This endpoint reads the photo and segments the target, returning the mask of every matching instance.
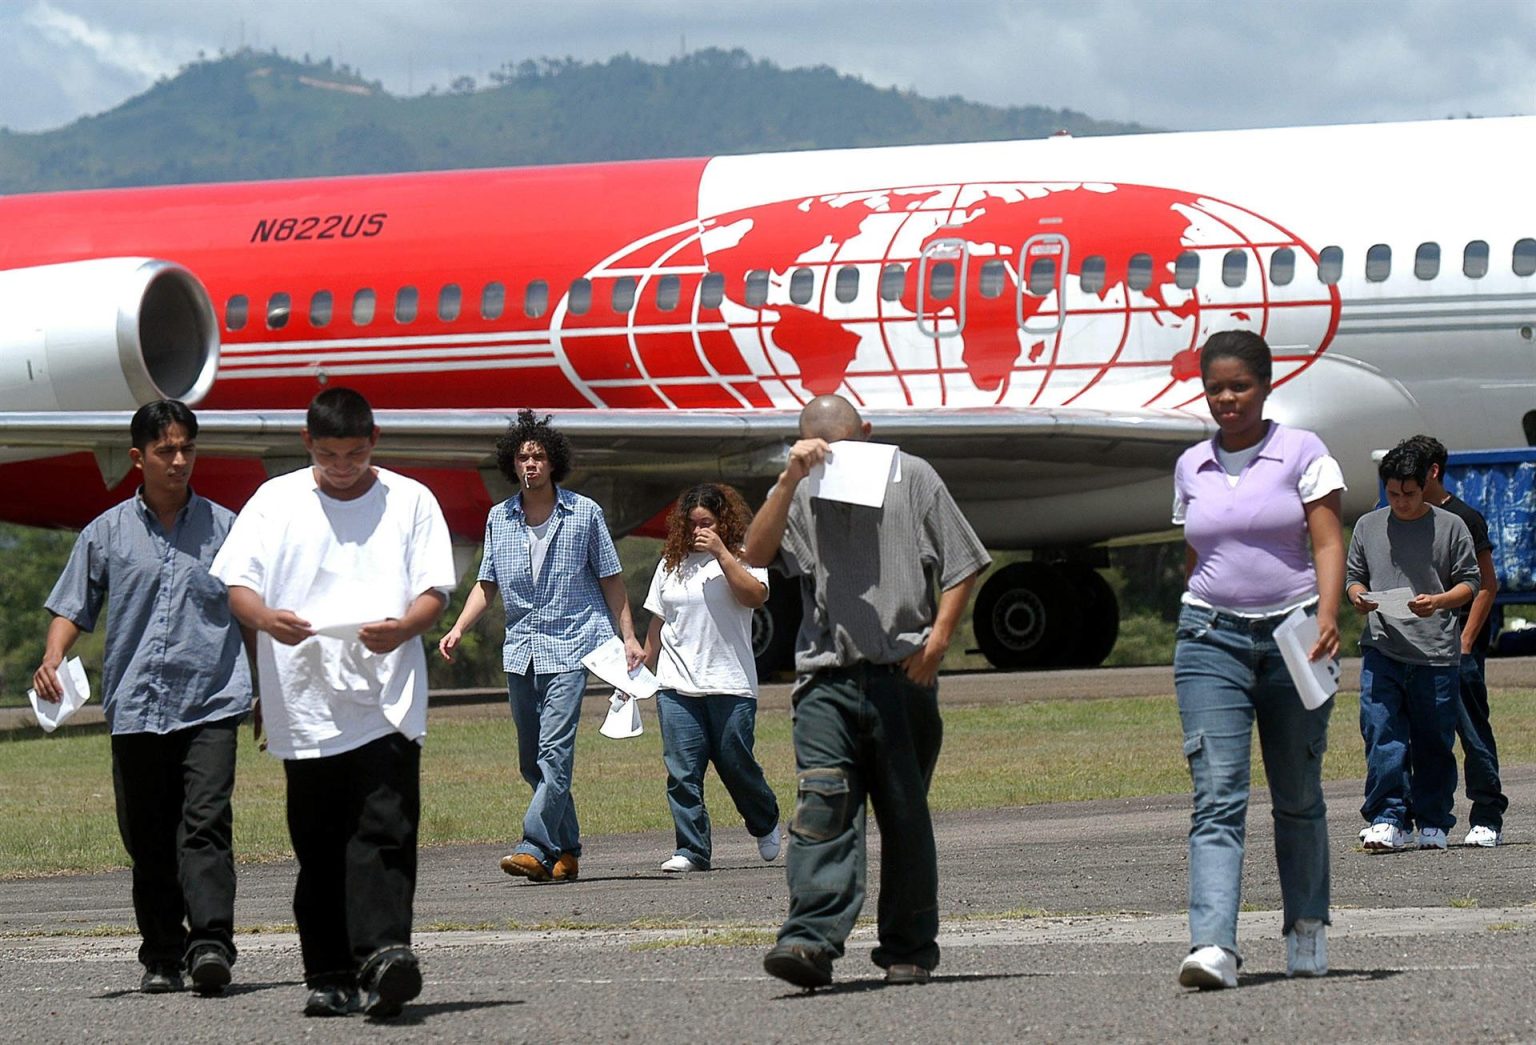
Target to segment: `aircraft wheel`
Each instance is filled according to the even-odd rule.
[[[794,665],[794,642],[800,625],[801,607],[798,578],[789,578],[775,572],[770,575],[770,593],[766,603],[753,611],[751,635],[752,650],[760,680],[780,671],[792,670]]]
[[[1107,658],[1117,641],[1119,628],[1119,611],[1117,599],[1112,588],[1099,571],[1089,566],[1075,563],[1064,563],[1056,567],[1075,593],[1081,610],[1081,626],[1076,636],[1072,657],[1068,663],[1076,667],[1097,667]]]
[[[978,645],[992,666],[1006,670],[1055,666],[1069,662],[1083,615],[1069,583],[1057,569],[1042,563],[1022,562],[997,570],[983,585],[974,605],[973,624]]]

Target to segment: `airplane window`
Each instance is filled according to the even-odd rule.
[[[905,271],[903,265],[895,263],[885,265],[881,270],[879,286],[879,295],[882,300],[892,302],[900,300],[905,286]]]
[[[526,317],[535,319],[543,316],[548,308],[549,293],[547,281],[536,280],[529,283],[525,289],[523,310]]]
[[[376,299],[374,290],[365,288],[357,291],[354,296],[352,306],[352,320],[355,326],[365,326],[371,323],[375,315]]]
[[[1080,285],[1083,292],[1087,293],[1102,294],[1106,283],[1106,262],[1104,257],[1099,255],[1091,255],[1084,258],[1080,272]]]
[[[1343,257],[1342,249],[1337,246],[1327,246],[1320,251],[1318,265],[1318,278],[1320,283],[1327,285],[1336,285],[1342,273]]]
[[[1514,274],[1521,277],[1526,277],[1536,273],[1536,239],[1524,238],[1515,243],[1513,250],[1512,265]]]
[[[799,267],[792,272],[789,288],[790,299],[793,304],[802,306],[808,304],[812,299],[814,287],[814,275],[811,269],[804,267]]]
[[[1048,257],[1038,257],[1031,262],[1028,273],[1027,288],[1029,293],[1034,296],[1043,297],[1051,293],[1055,286],[1056,270],[1056,262],[1054,258]]]
[[[1225,286],[1234,288],[1242,286],[1246,279],[1247,255],[1245,251],[1240,249],[1233,249],[1226,252],[1223,258],[1222,267],[1222,279]]]
[[[1145,253],[1138,253],[1131,257],[1128,266],[1127,283],[1132,290],[1143,291],[1150,287],[1152,280],[1152,259],[1150,255]]]
[[[571,315],[578,316],[584,315],[590,310],[592,298],[592,285],[590,280],[584,277],[579,277],[572,280],[567,296],[567,303],[568,311]]]
[[[700,304],[702,308],[718,309],[724,298],[725,280],[723,273],[709,273],[702,280],[700,290]]]
[[[1192,289],[1197,285],[1199,269],[1199,255],[1193,251],[1185,251],[1176,258],[1174,269],[1175,285],[1181,289]]]
[[[1424,242],[1419,245],[1415,254],[1414,273],[1419,280],[1431,280],[1437,277],[1440,265],[1440,248],[1438,244],[1433,242]]]
[[[446,322],[453,322],[459,317],[462,305],[462,295],[461,288],[456,284],[446,284],[440,290],[437,309],[439,320]]]
[[[765,270],[753,270],[746,273],[745,292],[745,302],[748,307],[759,308],[765,304],[769,286],[769,272]]]
[[[1270,260],[1270,280],[1273,285],[1282,286],[1290,284],[1294,278],[1295,268],[1295,254],[1292,249],[1283,247],[1275,250],[1272,254]]]
[[[500,318],[505,308],[506,292],[504,284],[500,282],[488,282],[482,289],[480,309],[481,318],[485,320],[495,320]]]
[[[331,292],[322,290],[315,293],[311,299],[309,311],[309,321],[313,327],[322,328],[330,324],[333,312],[333,297]]]
[[[1384,282],[1390,274],[1391,264],[1391,248],[1385,244],[1375,244],[1367,250],[1365,270],[1366,279],[1371,282]]]
[[[394,318],[397,323],[406,324],[413,322],[417,318],[419,303],[419,291],[413,286],[404,286],[397,291],[394,306]]]
[[[985,262],[981,265],[978,288],[981,297],[988,299],[995,299],[1002,295],[1005,288],[1006,278],[1006,267],[1004,261],[994,259]]]
[[[838,270],[835,282],[834,292],[838,303],[851,303],[857,298],[859,281],[859,270],[853,266],[844,266]]]
[[[226,330],[237,331],[243,329],[248,319],[248,298],[244,295],[235,295],[230,298],[226,304],[225,321]]]
[[[945,301],[954,293],[956,277],[956,270],[953,262],[945,261],[939,261],[931,266],[929,278],[929,298],[934,301]]]
[[[266,317],[266,325],[269,330],[283,329],[288,323],[291,307],[290,295],[282,292],[272,294],[268,301]]]
[[[658,280],[656,294],[656,306],[659,311],[671,311],[677,308],[680,302],[681,280],[677,275],[664,275]]]
[[[1487,241],[1475,240],[1467,244],[1464,251],[1463,266],[1464,275],[1472,279],[1480,279],[1488,272],[1489,250]]]
[[[637,281],[633,275],[617,278],[613,286],[611,302],[611,308],[616,313],[628,313],[634,306],[636,297]]]

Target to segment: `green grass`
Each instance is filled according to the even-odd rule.
[[[1185,792],[1189,781],[1180,750],[1178,716],[1170,697],[1048,702],[947,710],[944,743],[930,798],[936,811],[953,811]],[[104,733],[51,735],[0,734],[0,878],[96,871],[124,865],[113,809],[108,738]],[[505,843],[518,837],[529,790],[516,775],[515,733],[509,718],[491,710],[486,720],[438,720],[431,727],[423,759],[423,844]],[[596,835],[671,830],[654,706],[644,707],[646,733],[630,741],[611,741],[598,735],[595,720],[584,724],[578,739],[575,788],[586,832]],[[246,733],[242,734],[235,801],[235,839],[238,858],[249,863],[289,857],[283,779],[279,761],[258,752]],[[1493,713],[1503,758],[1508,765],[1536,761],[1536,691],[1496,693]],[[784,711],[765,711],[758,720],[757,752],[784,808],[793,803],[794,771],[789,716]],[[1355,693],[1343,693],[1337,698],[1323,774],[1329,779],[1362,778],[1365,772]],[[730,801],[711,773],[707,800],[717,810],[730,810]],[[1256,787],[1262,786],[1262,770],[1256,766]]]

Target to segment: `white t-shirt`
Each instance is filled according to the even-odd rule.
[[[663,561],[657,566],[643,607],[663,620],[656,676],[661,686],[689,696],[725,694],[756,698],[757,678],[751,647],[751,625],[753,610],[737,601],[719,562],[710,553],[696,552],[686,557],[675,572],[668,572]],[[767,569],[747,567],[749,573],[766,587],[768,580]]]
[[[551,514],[541,525],[528,525],[528,542],[530,561],[530,572],[535,585],[539,582],[543,566],[550,544],[551,530],[555,515]]]
[[[291,610],[315,626],[362,623],[401,616],[417,596],[433,588],[450,593],[457,582],[448,530],[436,499],[422,483],[379,467],[373,487],[353,501],[338,500],[320,492],[309,467],[265,482],[240,512],[209,572],[221,582],[254,590],[269,608]],[[421,638],[411,639],[389,654],[375,655],[354,639],[316,635],[294,646],[281,645],[263,631],[256,642],[261,708],[270,753],[287,760],[342,754],[395,731],[417,741],[426,733],[426,662]]]

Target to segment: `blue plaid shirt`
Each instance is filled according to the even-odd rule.
[[[533,580],[529,544],[529,529],[519,493],[493,509],[488,517],[479,579],[498,586],[507,616],[503,669],[510,674],[527,674],[530,665],[539,674],[581,669],[580,659],[615,634],[599,580],[621,572],[621,565],[601,508],[591,499],[558,487],[548,548],[537,583]]]

